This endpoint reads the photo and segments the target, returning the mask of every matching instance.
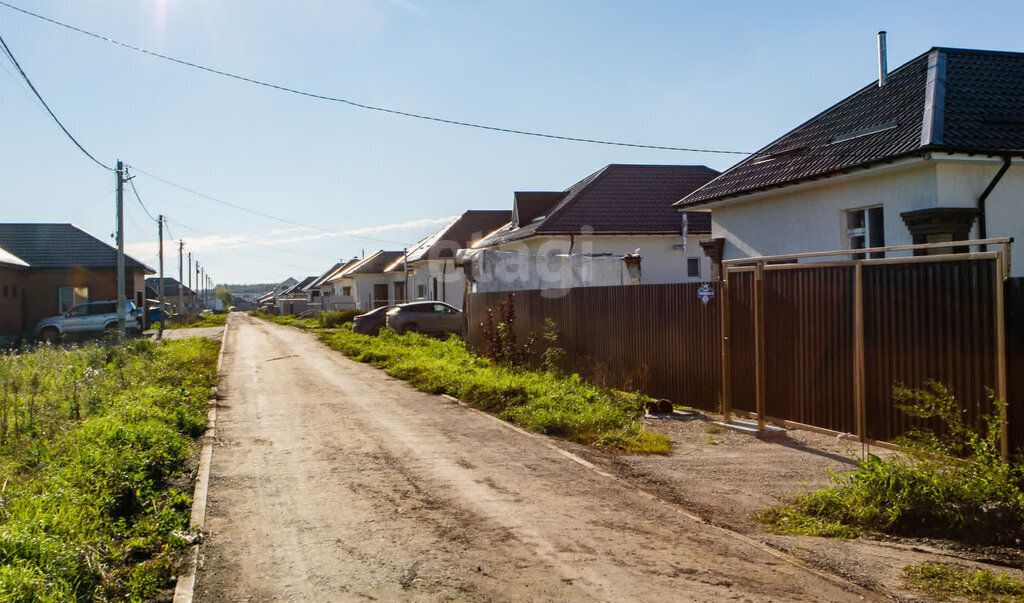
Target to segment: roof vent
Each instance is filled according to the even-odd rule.
[[[886,36],[886,31],[878,31],[878,59],[879,63],[878,68],[879,71],[878,86],[883,88],[887,83],[887,59]]]

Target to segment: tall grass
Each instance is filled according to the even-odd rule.
[[[205,409],[211,386],[215,384],[216,341],[192,339],[157,343],[141,339],[122,346],[89,346],[75,350],[47,348],[0,358],[0,574],[0,600],[48,601],[145,599],[159,593],[173,572],[173,552],[184,546],[189,516],[187,461],[206,425]]]

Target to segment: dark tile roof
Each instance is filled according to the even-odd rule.
[[[190,295],[194,293],[188,287],[180,284],[176,279],[169,277],[164,277],[164,292],[165,296],[177,296],[179,288],[181,285],[183,295]],[[160,278],[158,277],[144,279],[147,287],[158,293]]]
[[[281,296],[288,296],[297,294],[303,291],[305,287],[314,281],[318,278],[316,275],[306,277],[301,281],[293,285],[281,293]]]
[[[678,203],[682,206],[711,201],[851,171],[879,163],[931,152],[1024,153],[1024,53],[1016,53],[944,48],[934,48],[889,73],[887,86],[879,87],[875,81],[801,125],[728,170]]]
[[[379,250],[351,267],[342,274],[345,276],[351,276],[369,274],[376,274],[383,273],[385,269],[395,261],[403,256],[403,251],[387,251]]]
[[[524,201],[529,205],[522,208],[524,217],[533,213],[542,218],[528,223],[521,221],[508,231],[491,237],[487,244],[497,244],[537,235],[554,234],[577,234],[588,231],[598,234],[660,234],[681,232],[681,221],[679,213],[671,204],[715,177],[719,172],[705,166],[649,165],[613,164],[601,169],[561,193],[516,193],[516,202]]]
[[[117,268],[117,249],[71,224],[29,223],[2,223],[0,227],[0,247],[27,263],[31,268]],[[125,265],[127,270],[142,270],[151,274],[155,271],[130,256],[125,255]]]
[[[426,259],[445,259],[454,258],[456,250],[470,247],[473,243],[511,221],[513,211],[505,210],[467,210],[458,218],[433,235],[424,239],[408,251],[408,262],[410,263]],[[390,265],[388,270],[401,270],[401,257]]]

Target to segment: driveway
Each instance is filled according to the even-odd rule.
[[[310,334],[235,313],[228,322],[206,524],[209,535],[201,546],[196,601],[483,600],[776,600],[833,601],[862,600],[863,592],[837,578],[805,568],[792,558],[739,535],[704,523],[683,509],[640,492],[565,451],[554,440],[522,432],[444,397],[423,394],[369,366],[356,363],[322,345]]]

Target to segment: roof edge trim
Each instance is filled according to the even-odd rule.
[[[929,53],[926,80],[925,103],[921,135],[921,146],[942,145],[944,136],[944,121],[946,74],[946,55],[941,49],[934,49]]]

